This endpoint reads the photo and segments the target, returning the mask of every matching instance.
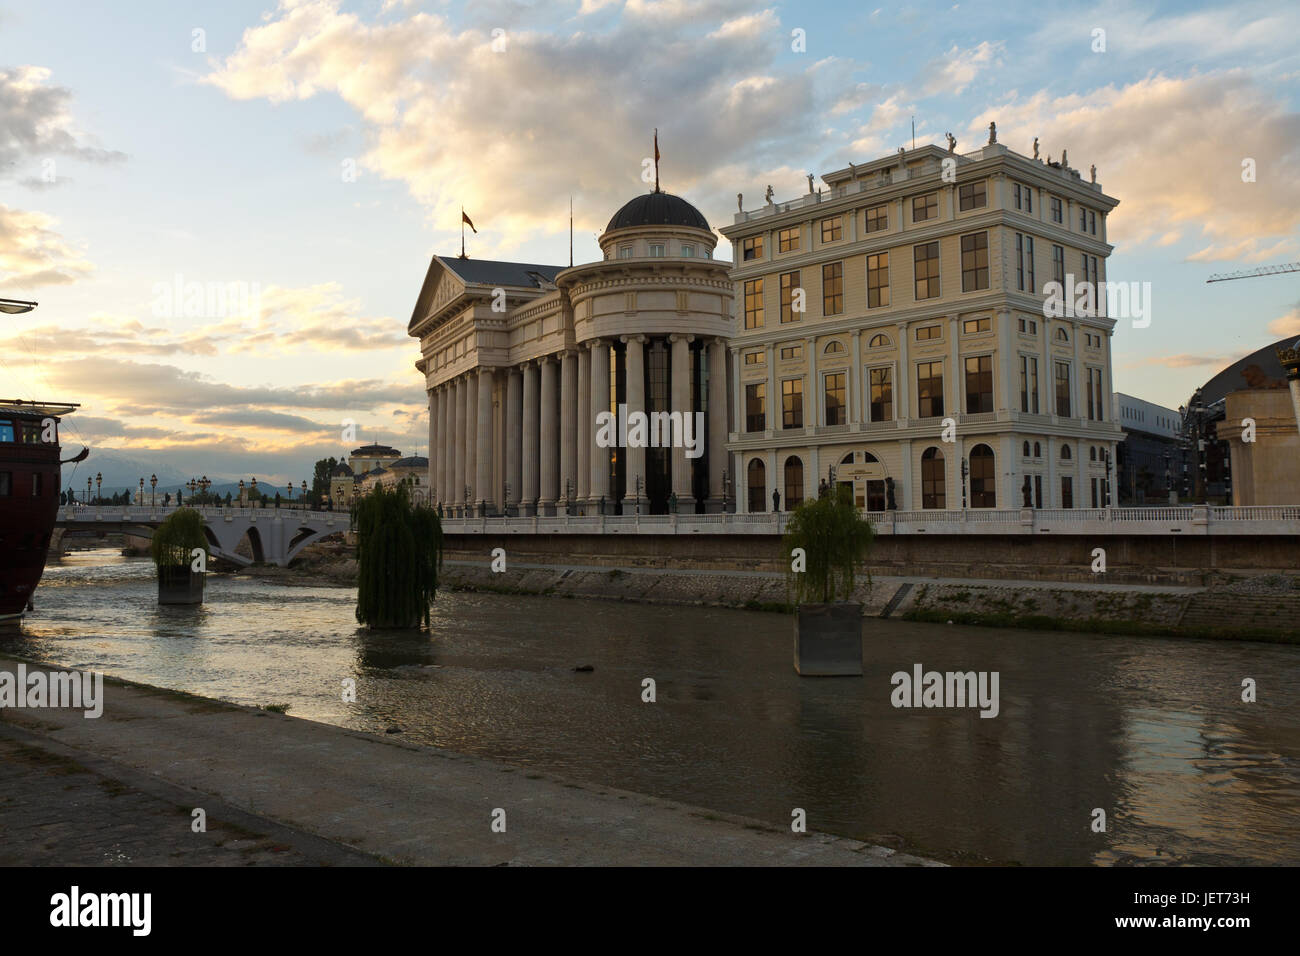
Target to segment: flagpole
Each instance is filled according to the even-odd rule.
[[[462,259],[466,258],[465,250],[464,221],[465,214],[462,206],[462,215],[460,227],[461,231],[462,245],[460,257]]]
[[[655,153],[654,157],[655,165],[655,193],[660,193],[659,174],[659,151],[657,143],[657,128],[654,129],[654,147]]]
[[[572,196],[570,196],[570,259],[569,266],[573,267],[573,205]]]

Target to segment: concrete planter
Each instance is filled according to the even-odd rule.
[[[189,565],[158,568],[158,604],[163,605],[191,605],[203,603],[205,573],[192,571]]]
[[[802,676],[859,676],[863,675],[862,656],[862,604],[846,603],[803,605],[797,608],[794,625],[794,664],[796,672]]]

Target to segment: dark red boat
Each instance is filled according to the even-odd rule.
[[[19,616],[31,606],[32,596],[42,575],[57,514],[60,479],[60,448],[58,430],[60,418],[80,407],[75,404],[33,402],[18,400],[0,400],[0,620]],[[77,460],[86,457],[83,451]]]

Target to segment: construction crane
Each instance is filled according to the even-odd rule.
[[[1300,262],[1266,266],[1235,272],[1211,275],[1206,281],[1208,283],[1238,279],[1295,272],[1300,272]]]

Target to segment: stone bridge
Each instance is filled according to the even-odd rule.
[[[211,554],[240,565],[265,562],[285,567],[308,545],[330,535],[348,531],[351,526],[350,514],[345,512],[320,512],[286,508],[220,507],[203,506],[194,509],[202,516]],[[61,546],[63,534],[70,532],[117,532],[147,538],[175,510],[177,506],[89,506],[60,507],[51,544],[52,551]],[[236,548],[247,535],[253,559],[237,553]]]

